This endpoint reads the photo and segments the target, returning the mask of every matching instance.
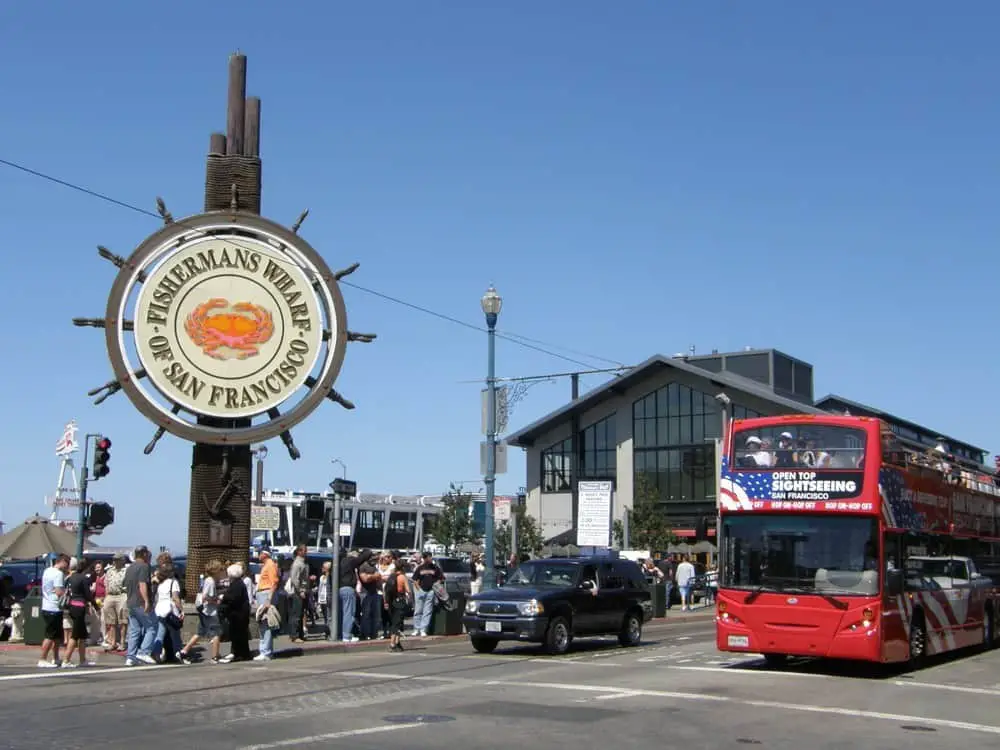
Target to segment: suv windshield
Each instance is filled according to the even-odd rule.
[[[546,586],[559,587],[566,587],[575,585],[578,574],[579,566],[571,563],[553,563],[546,561],[529,561],[521,564],[507,579],[506,586],[521,586],[542,587]]]
[[[734,456],[733,467],[741,469],[766,468],[791,470],[844,469],[856,469],[861,466],[866,443],[866,435],[864,431],[852,428],[808,423],[798,424],[783,423],[775,426],[741,429],[735,432],[733,444]]]
[[[806,592],[837,594],[874,595],[879,591],[877,543],[878,535],[877,520],[873,518],[824,516],[803,514],[785,515],[729,515],[724,517],[722,528],[722,565],[720,569],[720,586],[730,588],[746,588],[758,591]]]

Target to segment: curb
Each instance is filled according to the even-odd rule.
[[[388,642],[385,638],[379,640],[345,643],[341,641],[314,640],[301,644],[291,644],[287,647],[276,651],[276,653],[291,655],[319,651],[338,653],[349,653],[355,651],[385,647]],[[665,617],[652,619],[645,625],[662,627],[677,622],[685,623],[689,622],[715,620],[715,610],[669,615]],[[410,642],[433,643],[444,643],[466,638],[466,632],[455,635],[444,635],[432,636],[416,639],[407,638]],[[28,651],[38,649],[39,645],[0,643],[0,653]],[[98,646],[90,646],[89,649],[98,649]]]

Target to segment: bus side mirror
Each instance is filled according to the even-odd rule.
[[[887,571],[886,579],[886,587],[887,593],[891,596],[901,595],[903,592],[904,582],[903,571],[895,569]]]

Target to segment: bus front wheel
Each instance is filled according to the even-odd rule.
[[[787,661],[787,655],[783,654],[767,653],[769,654],[764,654],[764,658],[766,666],[773,669],[783,667]]]

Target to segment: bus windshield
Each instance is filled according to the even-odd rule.
[[[774,426],[738,429],[734,434],[734,468],[743,469],[765,468],[786,470],[857,469],[862,466],[866,442],[865,431],[853,428],[809,423],[797,424],[782,423]]]
[[[879,590],[878,559],[878,524],[875,518],[795,514],[725,515],[722,520],[720,587],[794,593],[818,593],[830,595],[876,595]]]

